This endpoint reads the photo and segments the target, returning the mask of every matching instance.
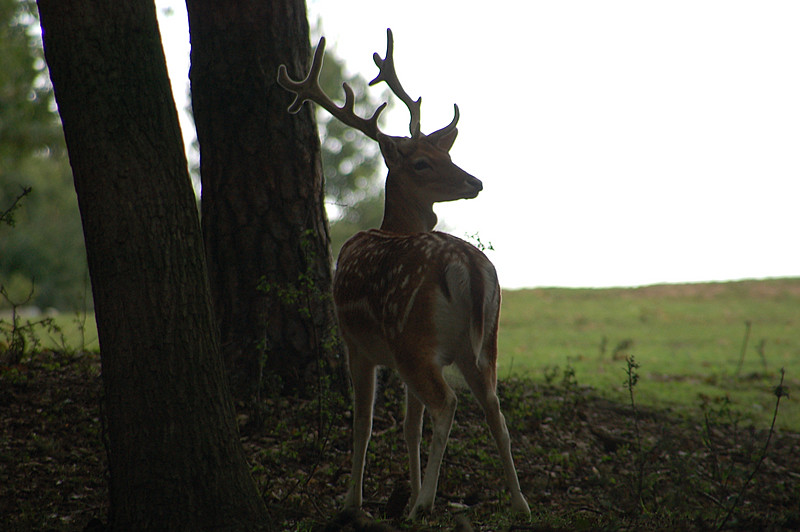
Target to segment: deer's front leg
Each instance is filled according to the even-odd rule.
[[[370,361],[359,357],[351,350],[349,360],[349,364],[352,382],[354,399],[353,422],[353,446],[351,484],[345,500],[345,507],[361,508],[362,502],[363,482],[366,452],[372,430],[375,382],[375,365]]]

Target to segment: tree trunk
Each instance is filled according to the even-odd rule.
[[[96,311],[105,394],[110,477],[110,525],[113,530],[256,530],[266,525],[266,510],[251,477],[238,436],[232,403],[224,376],[210,301],[201,233],[152,1],[130,0],[126,2],[42,0],[38,1],[46,56],[62,121],[80,207]]]
[[[308,28],[304,0],[220,2],[213,0],[188,0],[187,4],[192,38],[191,79],[193,108],[201,154],[202,224],[214,307],[221,335],[222,355],[228,366],[235,397],[249,403],[267,381],[282,391],[294,391],[302,387],[305,377],[323,361],[338,365],[332,344],[334,320],[330,295],[331,276],[329,242],[316,126],[309,106],[294,116],[285,111],[292,97],[276,84],[278,65],[285,63],[295,75],[304,71],[309,59]]]

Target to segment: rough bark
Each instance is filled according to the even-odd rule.
[[[112,530],[256,530],[266,524],[266,511],[251,477],[239,440],[233,406],[224,375],[209,294],[202,238],[152,1],[132,0],[124,2],[39,0],[39,7],[46,56],[62,121],[80,207],[93,290],[102,362],[110,477],[110,526]]]
[[[285,111],[292,97],[276,84],[278,65],[285,63],[296,76],[305,70],[309,55],[308,28],[304,0],[221,2],[214,0],[191,0],[187,1],[192,38],[191,79],[193,108],[201,154],[202,222],[214,307],[220,330],[224,358],[229,368],[235,397],[250,402],[268,381],[287,392],[301,388],[305,377],[323,360],[337,365],[331,346],[333,322],[329,241],[316,125],[308,105],[296,116]]]

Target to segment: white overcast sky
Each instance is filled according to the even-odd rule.
[[[449,123],[455,102],[460,107],[459,137],[450,153],[456,163],[483,181],[485,189],[477,199],[438,206],[436,212],[455,236],[476,235],[495,249],[488,252],[504,287],[563,286],[618,286],[800,275],[800,3],[795,0],[541,1],[487,3],[447,1],[308,0],[310,21],[320,20],[330,48],[346,61],[349,70],[371,80],[376,73],[372,52],[385,53],[387,26],[394,31],[396,69],[411,97],[423,96],[422,130],[429,132]],[[185,102],[189,47],[184,6],[179,2],[157,2],[174,93]],[[392,109],[388,134],[407,134],[407,113],[401,103]],[[174,15],[161,17],[165,4],[173,5]]]

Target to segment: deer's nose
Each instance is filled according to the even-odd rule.
[[[481,181],[475,177],[469,176],[466,181],[468,185],[476,189],[477,193],[483,190],[483,186]]]

